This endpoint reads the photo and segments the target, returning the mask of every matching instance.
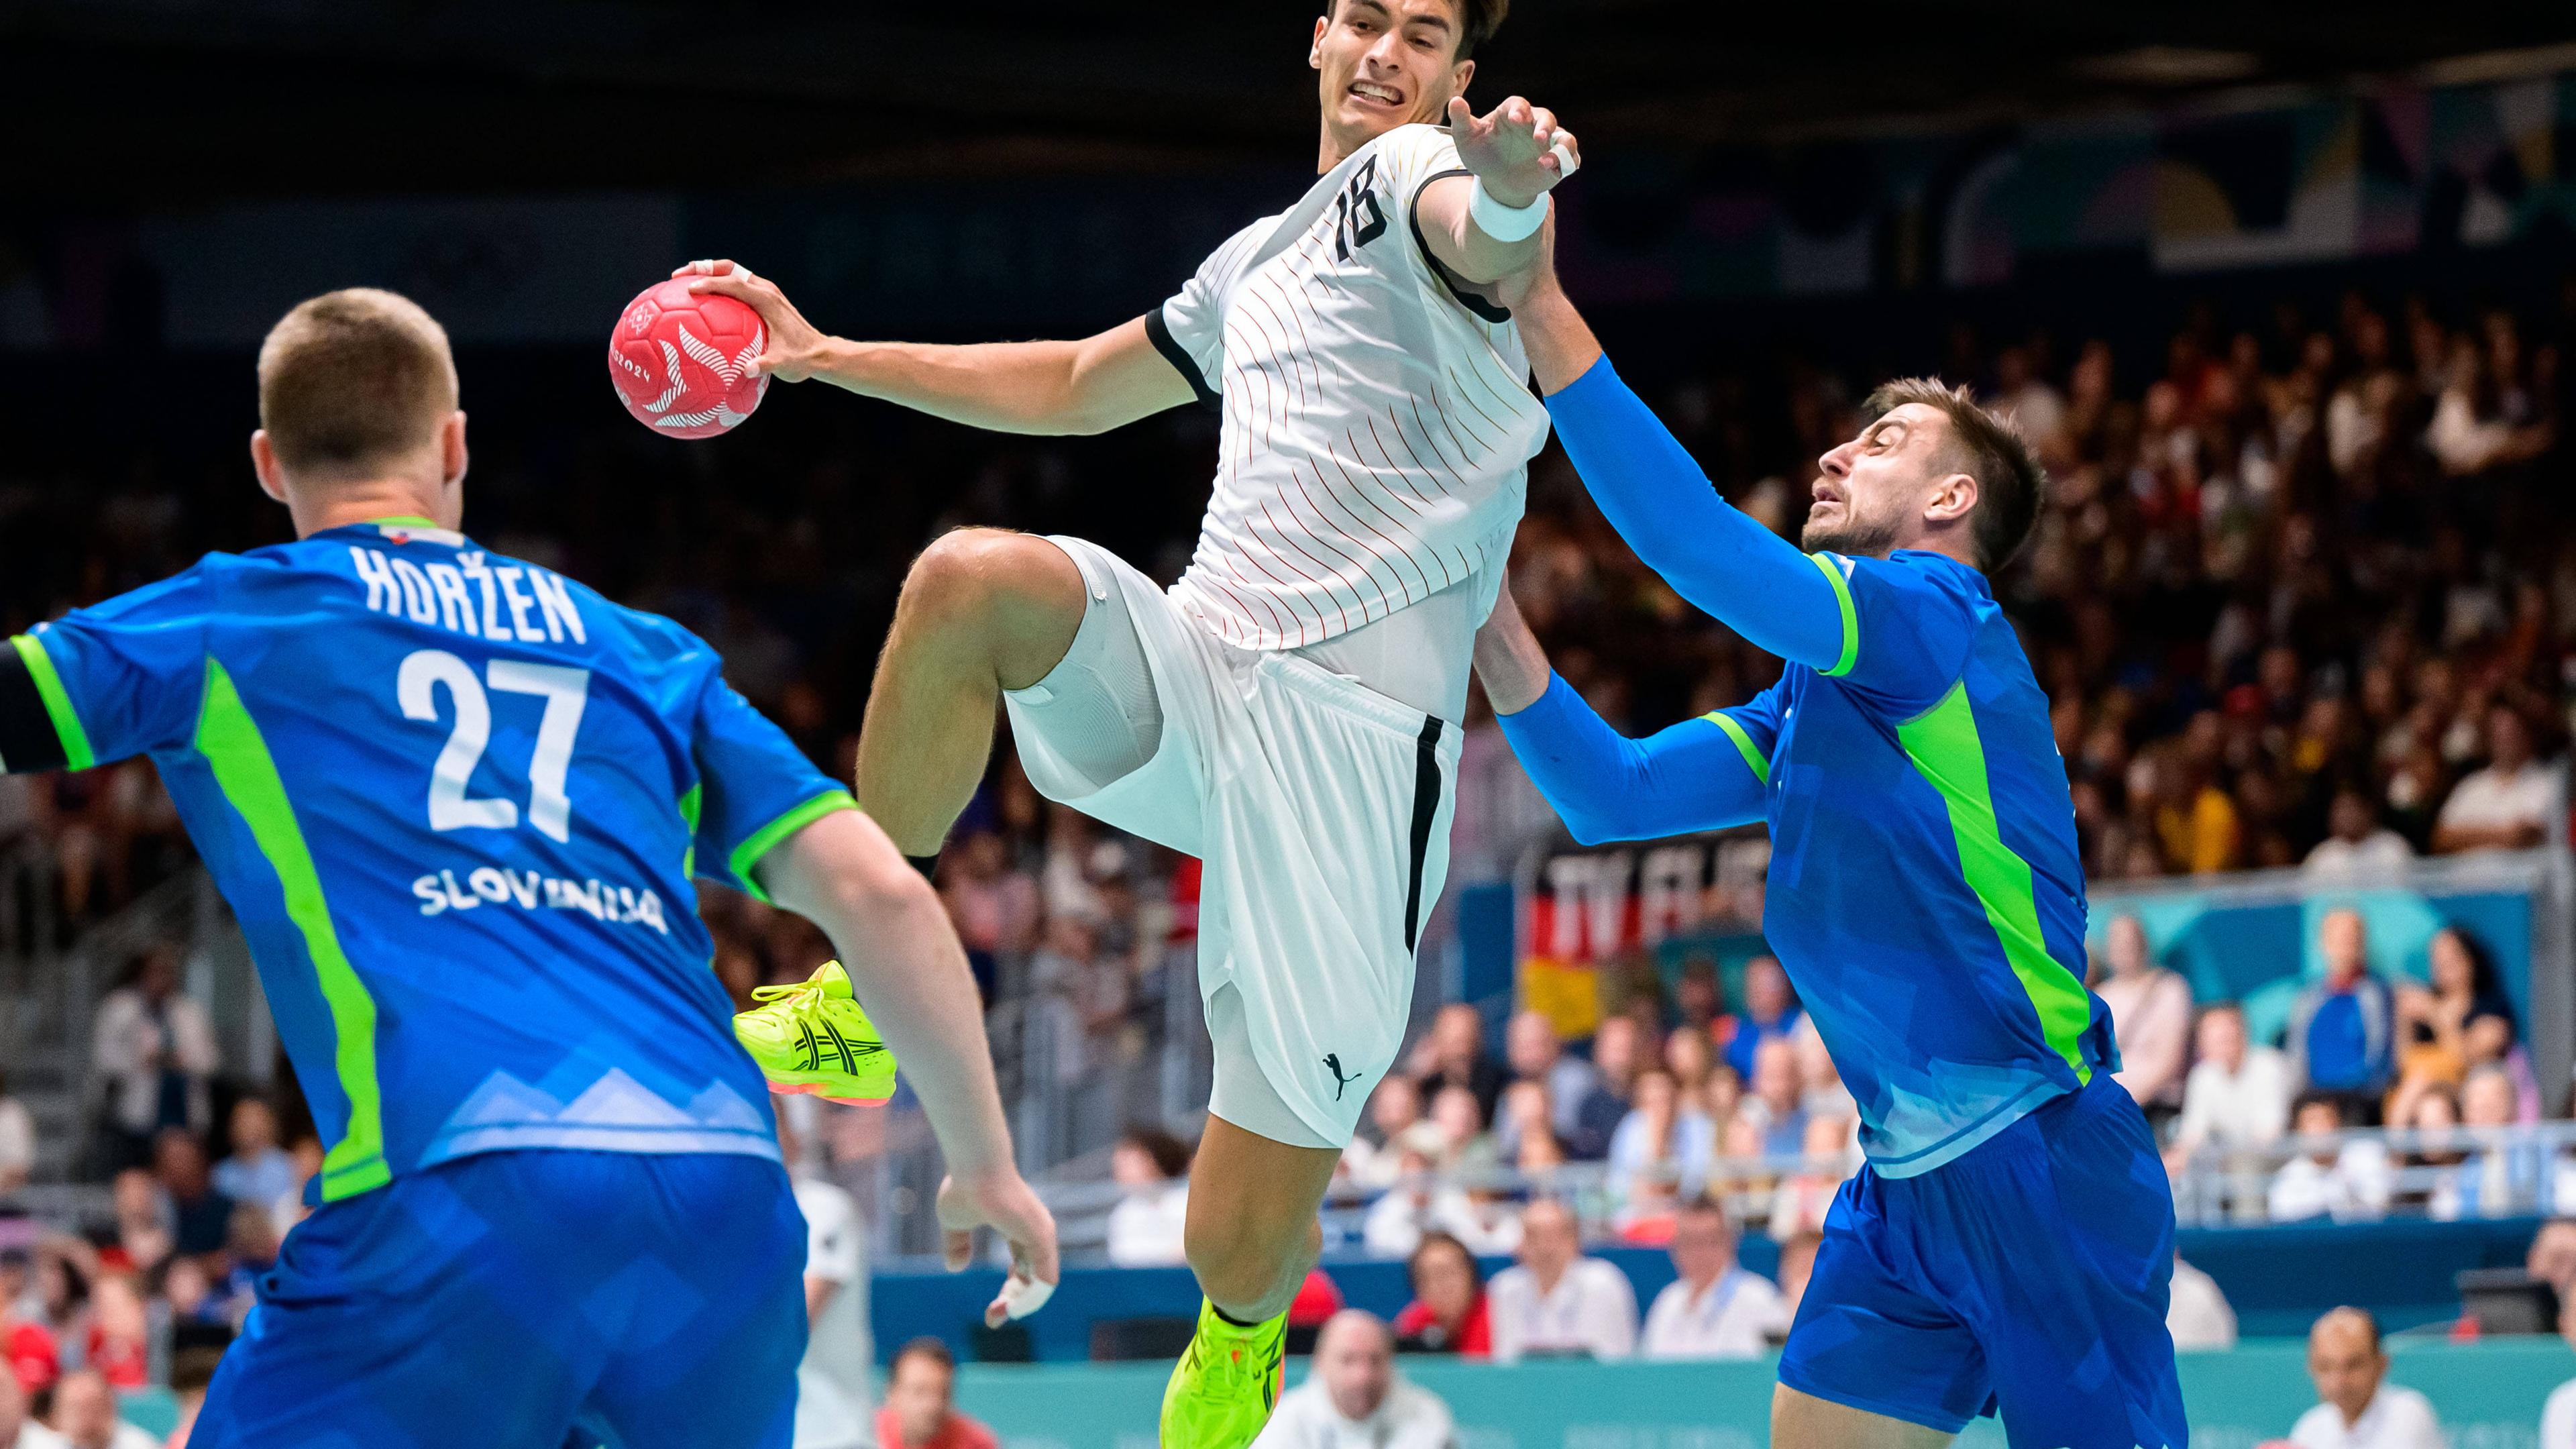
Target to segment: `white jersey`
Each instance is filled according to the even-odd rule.
[[[1429,181],[1463,172],[1453,140],[1439,127],[1409,124],[1370,141],[1326,175],[1292,209],[1237,232],[1146,323],[1156,345],[1222,415],[1221,459],[1192,564],[1172,590],[1176,600],[1220,638],[1246,650],[1297,649],[1325,642],[1463,583],[1492,588],[1524,508],[1527,462],[1545,442],[1549,417],[1528,385],[1529,367],[1510,314],[1441,268],[1421,239],[1413,208]]]

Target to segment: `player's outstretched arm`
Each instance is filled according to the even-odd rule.
[[[821,815],[762,859],[761,882],[775,903],[817,923],[838,949],[856,995],[909,1075],[949,1166],[937,1203],[950,1267],[963,1267],[971,1255],[973,1229],[991,1225],[1011,1243],[1012,1276],[985,1315],[990,1324],[1036,1311],[1059,1278],[1055,1222],[1018,1171],[984,1033],[981,1004],[962,948],[934,891],[865,814],[845,809]]]
[[[814,379],[966,425],[1011,433],[1055,435],[1100,433],[1195,399],[1193,387],[1154,347],[1141,317],[1084,340],[958,345],[857,342],[827,335],[810,323],[775,283],[730,260],[700,260],[674,271],[674,277],[690,277],[692,291],[732,296],[758,311],[769,333],[767,349],[750,370],[790,383]]]
[[[1508,297],[1561,444],[1603,512],[1636,554],[1686,599],[1767,651],[1829,673],[1846,664],[1842,597],[1815,560],[1724,500],[1677,439],[1618,377],[1589,328],[1543,263],[1526,289]]]
[[[1424,187],[1414,212],[1426,246],[1446,268],[1472,283],[1490,283],[1523,271],[1539,259],[1542,243],[1537,231],[1544,215],[1515,216],[1544,197],[1581,165],[1575,134],[1559,126],[1552,112],[1514,96],[1480,119],[1462,98],[1451,100],[1447,118],[1462,163],[1473,175],[1436,179]]]
[[[1743,725],[1707,718],[1685,722],[1638,741],[1615,732],[1552,668],[1506,586],[1475,642],[1475,666],[1507,738],[1530,777],[1579,841],[1587,845],[1616,840],[1649,839],[1764,819],[1767,769]]]

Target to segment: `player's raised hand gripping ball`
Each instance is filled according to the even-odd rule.
[[[726,295],[692,294],[686,282],[676,279],[656,284],[637,296],[621,314],[611,340],[608,366],[619,396],[635,419],[665,436],[702,439],[727,432],[747,418],[761,402],[769,378],[752,370],[768,342],[766,327],[754,309]]]

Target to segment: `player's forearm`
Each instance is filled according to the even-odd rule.
[[[1570,387],[1604,357],[1603,349],[1589,326],[1556,281],[1551,268],[1537,277],[1529,293],[1513,307],[1518,331],[1541,395],[1549,397]]]
[[[1425,244],[1438,260],[1461,279],[1478,284],[1491,283],[1524,270],[1539,261],[1545,242],[1537,233],[1511,240],[1498,239],[1485,231],[1474,219],[1471,204],[1474,189],[1481,184],[1471,176],[1454,176],[1430,183],[1417,205],[1416,216],[1422,225]]]
[[[1762,819],[1765,804],[1760,786],[1730,739],[1715,726],[1694,720],[1640,741],[1616,733],[1560,676],[1551,675],[1543,695],[1526,709],[1497,718],[1526,773],[1582,843],[1654,838]]]
[[[1076,434],[1103,431],[1123,420],[1080,393],[1077,343],[1065,341],[947,345],[827,340],[819,347],[811,375],[861,395],[887,401],[964,425],[1019,434]]]
[[[1824,671],[1838,663],[1845,644],[1841,607],[1832,585],[1809,557],[1719,496],[1686,450],[1623,382],[1605,357],[1595,360],[1577,380],[1546,399],[1558,436],[1602,512],[1641,559],[1686,599],[1768,652]]]
[[[1519,613],[1507,582],[1487,623],[1479,629],[1473,645],[1473,667],[1497,715],[1514,715],[1526,710],[1547,692],[1553,672],[1542,646]]]
[[[839,952],[855,993],[910,1080],[954,1175],[962,1179],[1013,1167],[1010,1139],[983,1027],[981,1002],[961,946],[934,891],[864,816],[846,811],[822,816],[775,851],[761,869],[773,901],[821,926]]]
[[[1486,234],[1471,218],[1465,221],[1457,243],[1460,260],[1452,268],[1467,280],[1479,284],[1496,282],[1534,264],[1540,254],[1540,242],[1534,237],[1511,241],[1498,240]]]
[[[852,914],[832,935],[858,994],[912,1082],[954,1175],[964,1179],[1013,1166],[1009,1133],[982,1021],[982,1004],[965,956],[938,901],[924,882],[916,891],[879,894],[866,914]]]

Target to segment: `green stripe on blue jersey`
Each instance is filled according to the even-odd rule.
[[[1831,677],[1841,677],[1849,674],[1856,665],[1860,643],[1856,607],[1847,579],[1838,565],[1824,553],[1807,555],[1826,577],[1836,597],[1842,626],[1842,646],[1837,664],[1823,672]]]
[[[678,808],[690,838],[690,843],[684,853],[681,873],[685,876],[694,876],[695,839],[701,819],[703,800],[703,780],[693,784],[678,802]]]
[[[769,895],[754,877],[754,868],[767,853],[813,820],[839,810],[859,808],[848,791],[835,790],[806,801],[782,814],[746,838],[732,853],[728,861],[729,871],[747,892],[765,903],[769,901]]]
[[[11,641],[26,667],[63,748],[66,770],[84,770],[95,765],[95,755],[83,725],[41,640],[34,635],[15,635]]]
[[[376,1004],[342,950],[317,870],[267,743],[224,666],[210,656],[195,746],[276,875],[288,917],[302,935],[334,1028],[334,1071],[348,1103],[348,1117],[341,1139],[326,1150],[319,1196],[328,1203],[383,1186],[392,1176],[383,1151],[382,1104],[376,1065]]]
[[[2092,1021],[2089,995],[2081,980],[2049,954],[2039,925],[2030,864],[2002,841],[1990,789],[1986,757],[1964,681],[1955,684],[1929,712],[1896,727],[1900,742],[1917,770],[1943,796],[1965,880],[1980,902],[2014,972],[2034,1007],[2049,1047],[2068,1062],[2081,1082],[2089,1082],[2092,1070],[2084,1060],[2079,1040]]]
[[[1725,731],[1757,780],[1768,786],[1769,762],[1740,724],[1723,711],[1712,711],[1703,717]]]

